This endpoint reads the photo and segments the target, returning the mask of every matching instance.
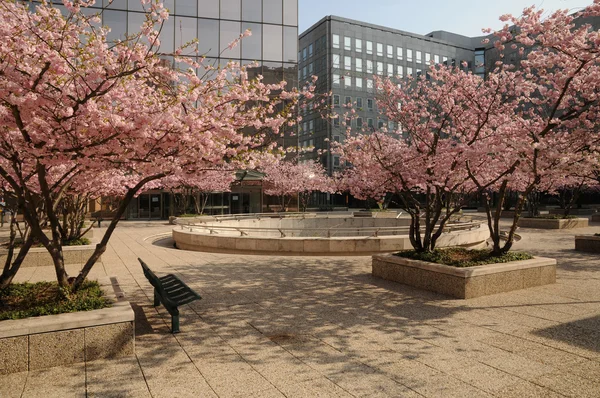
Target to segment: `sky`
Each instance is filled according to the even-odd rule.
[[[303,32],[326,15],[333,15],[348,18],[423,35],[435,30],[444,30],[472,37],[482,35],[481,28],[500,29],[503,25],[498,19],[500,15],[507,14],[520,15],[524,8],[533,5],[546,11],[554,11],[558,9],[567,9],[575,11],[590,4],[593,0],[435,0],[419,1],[415,0],[299,0],[299,33]]]

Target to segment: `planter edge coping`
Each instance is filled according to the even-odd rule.
[[[411,267],[464,278],[468,278],[504,272],[555,265],[557,263],[556,259],[541,257],[535,257],[529,260],[524,260],[502,263],[491,264],[462,268],[422,261],[398,257],[391,254],[386,255],[378,255],[372,256],[373,260],[377,260],[394,263],[399,265]]]
[[[95,310],[42,316],[15,320],[8,320],[0,321],[0,339],[5,338],[24,336],[28,335],[82,328],[134,321],[135,315],[129,303],[126,299],[117,281],[116,277],[104,277],[97,279],[106,296],[112,299],[113,303],[112,307]]]
[[[575,239],[587,240],[600,241],[600,236],[588,235],[575,235]]]

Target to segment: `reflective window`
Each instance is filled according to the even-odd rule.
[[[334,95],[333,98],[333,104],[335,108],[339,108],[340,106],[340,95]]]
[[[383,62],[377,62],[377,74],[379,75],[383,75],[384,65],[383,67]]]
[[[367,85],[366,83],[367,90],[368,92],[372,92],[373,90],[373,80],[371,79],[367,79]]]
[[[383,56],[383,44],[381,43],[377,43],[377,56]]]
[[[485,50],[476,50],[475,53],[475,73],[478,74],[483,74],[485,71]]]
[[[363,70],[363,64],[362,62],[363,60],[359,58],[358,58],[355,60],[356,64],[356,71],[358,72],[362,72]]]
[[[333,34],[332,37],[332,47],[336,49],[339,49],[340,47],[340,36],[336,34]]]
[[[403,77],[404,75],[403,70],[403,66],[399,65],[397,67],[397,74],[399,77]]]
[[[362,90],[363,84],[363,79],[361,78],[356,78],[355,84],[356,82],[356,88],[360,90]]]
[[[367,107],[369,111],[373,111],[374,106],[374,102],[373,99],[367,99]],[[372,87],[372,79],[371,81],[371,89]],[[368,83],[367,86],[368,87],[369,87]],[[366,81],[369,82],[369,80]]]
[[[394,75],[394,65],[392,64],[388,64],[387,67],[387,73],[388,77],[393,77]]]
[[[241,57],[240,44],[230,50],[226,47],[240,36],[241,26],[240,22],[224,21],[220,21],[220,49],[223,53],[222,58],[236,59]]]
[[[332,60],[332,64],[333,68],[340,68],[340,55],[336,54],[333,54]]]
[[[351,43],[352,39],[349,37],[344,37],[344,48],[345,50],[349,51],[353,48],[351,48]]]
[[[251,36],[242,39],[241,44],[242,58],[249,60],[260,60],[262,57],[262,24],[254,23],[242,22],[242,32],[248,29],[252,32]],[[296,56],[294,54],[294,59]]]
[[[373,120],[372,118],[368,118],[367,121],[367,125],[369,128],[373,128],[374,127]]]
[[[345,56],[344,59],[344,69],[347,70],[351,70],[352,65],[352,61],[351,57],[347,56]]]
[[[345,76],[344,79],[344,87],[347,88],[351,88],[352,86],[352,77],[350,76]]]
[[[298,0],[284,0],[283,5],[283,23],[286,25],[298,26]]]
[[[359,118],[356,119],[356,127],[358,128],[362,128],[363,126],[363,119],[359,117]]]
[[[264,59],[269,60],[281,60],[283,55],[282,52],[283,52],[282,27],[280,26],[268,25],[263,25],[263,55]],[[296,51],[294,48],[294,52]]]
[[[442,58],[442,62],[445,64],[447,64],[448,58],[449,57],[443,56]]]
[[[220,15],[221,19],[237,20],[238,22],[241,18],[241,4],[240,0],[221,0],[220,11]]]
[[[283,62],[297,62],[296,56],[297,52],[298,40],[298,29],[295,27],[289,27],[285,26],[283,29],[284,34],[283,51]],[[309,47],[309,56],[312,56],[312,43]]]
[[[440,56],[438,55],[434,55],[434,62],[435,64],[439,64],[440,62]]]
[[[369,60],[366,60],[366,69],[367,73],[373,74],[373,61]]]
[[[258,22],[262,22],[262,0],[242,0],[242,21]]]
[[[391,45],[387,45],[387,57],[389,58],[393,58],[393,46]]]
[[[138,11],[144,11],[144,6],[147,10],[149,7],[148,5],[143,6],[140,1],[141,0],[128,0],[128,5],[127,9],[129,10]],[[100,2],[97,1],[96,4],[98,5]]]
[[[431,61],[431,54],[429,53],[425,53],[425,61],[428,65]]]
[[[198,0],[198,16],[200,17],[215,18],[219,18],[219,0]]]
[[[422,52],[420,51],[416,51],[416,61],[417,63],[421,63],[422,61]]]
[[[355,42],[355,51],[358,52],[362,52],[362,40],[360,39],[356,39]]]
[[[197,16],[197,12],[198,2],[194,1],[181,1],[181,0],[176,3],[175,13],[178,15],[192,16],[196,17]]]
[[[308,49],[308,57],[312,57],[313,55],[314,50],[313,49],[313,44],[311,44],[313,43],[309,44]]]
[[[307,49],[306,47],[302,49],[302,59],[304,62],[307,58]]]
[[[366,41],[366,52],[367,54],[372,55],[373,53],[373,43],[370,41]]]
[[[180,47],[185,44],[190,42],[198,37],[197,32],[197,23],[196,18],[186,17],[175,17],[175,46]],[[196,45],[188,47],[184,50],[184,53],[188,54],[191,50],[195,50]]]
[[[340,75],[338,74],[333,74],[332,77],[332,82],[333,86],[339,86],[340,84]]]
[[[398,60],[402,60],[403,58],[403,48],[401,47],[397,47],[397,58]]]
[[[412,49],[407,49],[406,52],[407,61],[412,61],[413,59],[413,53]]]
[[[109,26],[111,28],[111,32],[108,33],[107,38],[108,41],[123,40],[127,33],[127,13],[123,11],[109,10],[105,10],[103,14],[103,25]],[[172,48],[169,50],[164,50],[169,52],[174,50]],[[161,42],[164,40],[161,34]],[[160,49],[163,50],[163,49],[162,44]]]
[[[413,73],[413,68],[411,67],[407,67],[407,75],[410,77],[412,77]]]
[[[133,12],[128,12],[128,30],[129,34],[139,32],[141,27],[146,20],[145,14]],[[149,43],[145,37],[141,36],[140,38],[142,43],[148,45]],[[82,8],[82,11],[87,15],[86,11],[92,11],[92,9],[88,9]]]
[[[282,24],[283,8],[282,0],[263,0],[263,22],[266,23],[278,24]]]
[[[356,105],[358,109],[361,109],[363,106],[363,99],[361,97],[357,97],[356,101]],[[361,86],[362,84],[362,79],[360,79],[361,81]]]
[[[211,56],[215,57],[219,55],[219,21],[210,19],[197,19],[198,25],[199,50],[199,54],[207,56]],[[244,41],[252,38],[244,38]]]
[[[103,2],[103,6],[108,9],[117,9],[126,10],[127,8],[127,2],[125,1],[113,0],[111,4],[111,0],[104,0]],[[100,1],[96,1],[96,5],[97,3],[99,6]],[[173,10],[173,8],[170,8],[171,13]],[[166,5],[164,6],[168,8]]]

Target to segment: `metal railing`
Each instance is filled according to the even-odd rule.
[[[181,225],[181,230],[188,229],[190,232],[197,231],[206,233],[212,235],[237,235],[241,236],[274,237],[279,236],[280,238],[295,237],[333,238],[334,237],[374,237],[387,236],[408,235],[410,226],[384,227],[341,227],[337,226],[321,228],[288,228],[244,227],[224,226],[205,224],[201,225],[191,224]],[[471,221],[448,224],[444,227],[443,232],[447,233],[459,231],[468,231],[480,228],[483,222],[479,221]]]

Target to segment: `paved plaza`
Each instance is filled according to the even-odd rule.
[[[370,257],[293,257],[247,256],[176,251],[169,240],[155,240],[162,235],[167,236],[172,227],[163,222],[149,223],[123,222],[116,231],[101,264],[97,264],[91,276],[116,275],[136,314],[136,356],[124,359],[98,361],[64,367],[0,376],[0,397],[398,397],[600,397],[600,263],[597,255],[574,252],[574,234],[600,232],[600,225],[567,231],[519,230],[523,238],[514,248],[558,259],[557,284],[468,300],[458,300],[371,277]],[[181,309],[181,334],[173,335],[169,332],[170,318],[164,307],[152,307],[152,288],[144,277],[137,258],[141,257],[157,274],[174,273],[204,297]],[[53,279],[53,267],[21,269],[19,281]]]

